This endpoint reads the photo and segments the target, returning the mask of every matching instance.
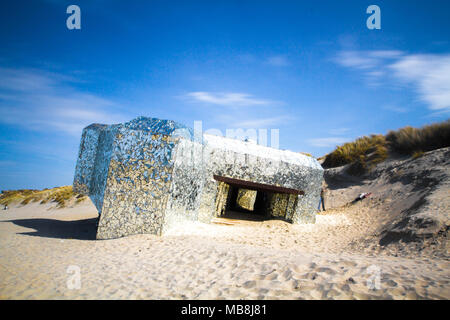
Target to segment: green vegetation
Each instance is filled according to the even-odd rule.
[[[351,164],[348,169],[349,174],[359,175],[371,170],[376,164],[382,162],[388,157],[389,153],[396,153],[410,155],[415,159],[423,155],[424,152],[450,146],[450,120],[418,128],[407,127],[394,131],[390,131],[386,136],[380,135],[376,135],[366,136],[359,138],[353,142],[346,143],[338,147],[332,152],[324,156],[323,168],[331,168]]]
[[[450,146],[450,120],[429,125],[419,128],[406,127],[395,131],[391,131],[386,135],[386,139],[389,143],[389,145],[392,150],[402,154],[407,154],[411,155],[420,151],[424,152]]]
[[[415,152],[414,152],[412,156],[414,160],[415,159],[416,159],[424,155],[424,152],[422,151],[417,151]]]
[[[50,202],[53,202],[57,204],[57,207],[61,208],[65,207],[70,200],[75,199],[75,203],[78,203],[82,201],[86,198],[84,195],[76,194],[73,191],[72,186],[64,186],[50,189],[38,190],[26,189],[3,191],[0,195],[0,205],[8,205],[12,203],[19,203],[25,205],[31,202],[38,202],[38,201],[42,204]]]
[[[386,138],[382,135],[372,135],[368,137],[366,136],[359,138],[353,142],[346,143],[342,146],[338,146],[333,152],[325,156],[323,166],[328,168],[341,166],[350,163],[354,163],[354,167],[353,169],[354,173],[372,168],[376,164],[385,160],[389,154],[386,145]]]

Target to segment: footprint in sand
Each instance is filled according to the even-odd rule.
[[[328,275],[335,275],[336,273],[337,272],[333,270],[333,269],[325,267],[322,267],[317,269],[317,272],[326,273]]]
[[[283,278],[284,280],[288,280],[292,278],[292,274],[291,270],[287,269],[289,270],[286,270],[283,274]]]
[[[314,272],[311,272],[304,274],[303,278],[310,279],[308,280],[313,280],[317,279],[318,275],[318,273]]]
[[[242,286],[247,289],[248,289],[252,288],[256,286],[256,281],[252,280],[248,281],[246,281]]]
[[[357,265],[358,264],[352,261],[347,261],[343,260],[345,261],[340,261],[340,263],[346,266],[351,267],[356,267]]]
[[[277,279],[278,278],[278,274],[276,273],[270,273],[272,274],[268,274],[265,278],[265,280],[270,280],[272,281]]]
[[[386,281],[381,281],[383,282],[387,285],[391,287],[395,287],[397,286],[397,282],[396,282],[393,280],[390,279]]]
[[[262,272],[259,276],[260,280],[268,279],[266,278],[268,277],[277,270],[275,269],[271,269],[273,270],[267,272],[267,270],[265,273],[263,269]]]

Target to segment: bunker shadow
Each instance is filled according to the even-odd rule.
[[[274,220],[279,220],[287,222],[292,222],[292,221],[283,217],[278,217],[266,215],[262,213],[249,211],[247,210],[242,209],[238,210],[227,210],[225,214],[219,217],[225,220],[229,219],[230,220],[239,220],[256,222],[260,222]]]
[[[94,218],[71,221],[67,221],[52,219],[43,219],[37,218],[35,219],[24,219],[4,221],[5,222],[11,222],[19,226],[27,228],[35,229],[35,231],[17,233],[23,235],[51,238],[86,240],[95,240],[96,238],[97,226],[98,218]]]

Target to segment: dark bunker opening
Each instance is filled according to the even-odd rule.
[[[217,182],[217,186],[218,190],[216,200],[216,217],[245,220],[259,221],[271,219],[278,219],[290,221],[296,208],[299,196],[304,195],[303,191],[294,189],[242,180],[214,175],[214,178]]]

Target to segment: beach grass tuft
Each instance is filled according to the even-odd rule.
[[[68,203],[70,201],[74,198],[76,203],[79,203],[86,199],[86,196],[79,194],[74,193],[72,186],[64,186],[48,189],[39,190],[31,189],[7,190],[2,192],[0,195],[0,205],[8,205],[14,203],[19,203],[23,205],[35,202],[39,202],[43,204],[51,202],[56,203],[58,208],[64,208]]]
[[[370,170],[377,164],[387,159],[390,153],[395,153],[409,155],[415,159],[423,155],[424,152],[450,146],[450,119],[446,121],[429,125],[419,128],[415,128],[408,126],[395,131],[389,131],[386,136],[380,134],[361,137],[352,142],[349,142],[337,147],[334,151],[324,156],[323,168],[329,168],[338,167],[343,165],[350,164],[348,172],[353,175],[360,175]]]

